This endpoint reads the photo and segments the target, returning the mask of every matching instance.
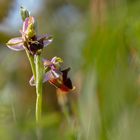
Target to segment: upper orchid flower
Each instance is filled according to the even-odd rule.
[[[69,68],[62,70],[61,69],[61,65],[59,64],[63,62],[61,58],[57,57],[54,57],[50,60],[45,60],[47,59],[43,60],[43,61],[45,73],[43,82],[46,82],[47,81],[53,85],[58,89],[64,92],[68,92],[74,89],[74,86],[73,88],[72,83],[69,77],[68,78],[68,73],[70,69],[71,68]],[[32,77],[30,81],[30,85],[32,86],[35,86],[35,82],[33,76]]]
[[[44,47],[48,45],[52,42],[52,37],[50,35],[46,34],[39,36],[36,35],[35,26],[35,22],[34,17],[30,16],[28,17],[27,17],[23,23],[22,31],[21,29],[20,31],[22,36],[20,37],[18,37],[11,39],[7,42],[7,46],[11,49],[17,51],[18,51],[22,50],[27,49],[29,53],[33,55],[36,54],[40,53],[40,52],[43,48]]]

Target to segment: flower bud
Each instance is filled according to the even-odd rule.
[[[30,14],[29,14],[28,10],[24,8],[21,6],[20,11],[21,16],[23,21],[28,17],[29,17]]]

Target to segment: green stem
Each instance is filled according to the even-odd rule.
[[[41,119],[42,107],[42,87],[43,75],[43,71],[42,60],[40,55],[36,55],[35,58],[36,73],[36,92],[37,96],[36,103],[36,122],[39,123]]]
[[[31,66],[32,72],[34,77],[34,81],[36,78],[36,73],[34,60],[34,56],[33,56],[29,53],[27,49],[25,49],[27,55]]]

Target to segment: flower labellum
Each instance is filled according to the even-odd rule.
[[[70,69],[71,68],[67,68],[67,69],[61,71],[61,76],[58,78],[53,78],[51,79],[50,77],[49,82],[52,84],[61,91],[63,92],[67,92],[66,93],[71,91],[74,90],[74,86],[73,88],[71,80],[68,76],[68,73]]]

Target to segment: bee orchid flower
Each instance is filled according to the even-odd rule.
[[[52,41],[52,39],[51,35],[47,34],[46,34],[39,36],[36,35],[35,26],[35,20],[33,16],[28,16],[30,17],[27,17],[23,23],[23,26],[21,31],[20,29],[21,37],[18,37],[10,39],[7,43],[7,46],[11,49],[16,51],[20,51],[25,49],[29,51],[28,52],[32,55],[34,55],[40,53],[40,52],[45,46],[49,45]]]
[[[43,62],[44,66],[44,70],[45,72],[43,82],[48,82],[53,85],[58,89],[61,91],[66,93],[71,91],[75,89],[74,88],[72,84],[71,80],[68,76],[68,71],[69,73],[70,68],[69,68],[62,70],[61,69],[61,63],[63,62],[61,58],[57,57],[54,57],[50,60],[44,59]],[[34,77],[32,76],[29,82],[31,86],[35,86],[35,84]]]

